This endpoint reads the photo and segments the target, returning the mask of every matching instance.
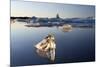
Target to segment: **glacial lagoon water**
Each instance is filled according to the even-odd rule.
[[[53,27],[25,27],[26,23],[18,22],[16,22],[11,24],[11,42],[10,49],[11,49],[10,51],[11,55],[10,53],[11,58],[10,56],[11,62],[11,66],[19,66],[34,65],[47,64],[64,63],[78,62],[93,61],[95,60],[95,29],[93,28],[72,28],[72,30],[68,32],[64,32],[61,28],[55,26]],[[48,59],[37,54],[36,49],[34,46],[46,37],[49,33],[53,34],[55,38],[56,44],[55,57],[55,61],[51,61]]]

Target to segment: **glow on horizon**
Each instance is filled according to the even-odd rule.
[[[16,17],[25,16],[30,17],[34,16],[39,17],[55,17],[57,13],[61,16],[59,17],[66,18],[81,17],[83,18],[86,17],[92,17],[90,16],[95,17],[95,6],[91,5],[79,5],[65,4],[50,3],[37,2],[29,1],[11,1],[11,16],[16,16],[14,17],[18,16]]]

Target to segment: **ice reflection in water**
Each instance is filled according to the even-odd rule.
[[[36,51],[39,56],[46,58],[52,61],[56,60],[55,59],[55,49],[47,50],[49,51],[44,51],[37,49]]]

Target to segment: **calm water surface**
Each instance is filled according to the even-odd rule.
[[[68,32],[64,32],[63,30],[58,27],[27,27],[23,25],[26,25],[26,23],[16,22],[11,24],[11,65],[14,66],[21,66],[30,65],[45,64],[62,63],[76,62],[87,61],[94,61],[95,59],[95,29],[93,28],[73,28],[72,31]],[[55,34],[54,35],[56,42],[56,54],[55,61],[53,62],[49,60],[46,58],[40,57],[36,52],[36,50],[34,46],[46,37],[49,33]]]

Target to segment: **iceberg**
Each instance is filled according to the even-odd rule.
[[[55,39],[53,35],[50,34],[47,36],[40,42],[36,45],[35,46],[37,50],[35,51],[39,54],[38,55],[49,59],[53,61],[55,60],[55,50],[56,48]]]

